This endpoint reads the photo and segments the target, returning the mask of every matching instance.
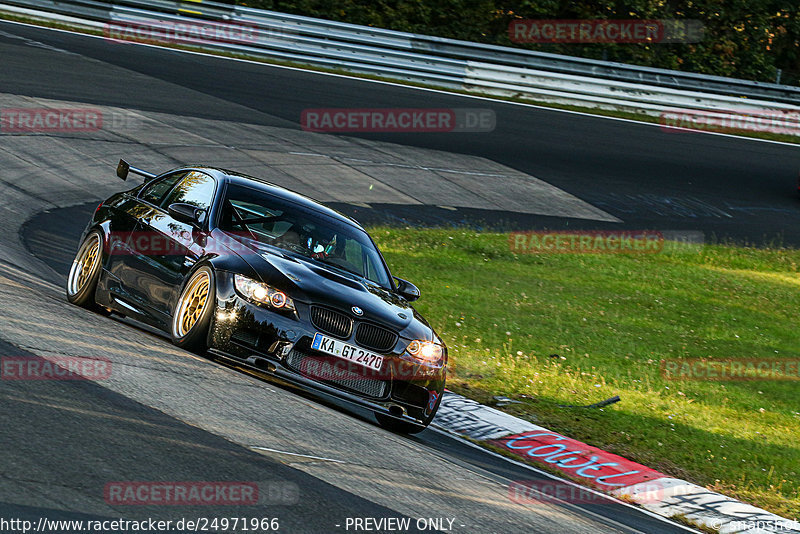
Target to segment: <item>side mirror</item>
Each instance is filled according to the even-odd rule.
[[[395,277],[395,281],[397,282],[397,288],[396,293],[404,298],[409,302],[414,301],[420,298],[420,291],[415,285],[408,281],[400,278]]]
[[[189,224],[200,229],[205,221],[206,211],[186,203],[173,203],[168,206],[168,211],[169,215],[178,221]]]

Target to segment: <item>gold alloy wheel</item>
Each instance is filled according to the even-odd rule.
[[[97,233],[93,233],[83,244],[77,254],[72,264],[68,280],[68,290],[70,295],[74,296],[84,289],[94,273],[99,263],[101,242],[100,237]]]
[[[188,334],[202,315],[207,303],[210,285],[210,277],[207,271],[199,271],[189,282],[182,294],[178,306],[173,322],[173,333],[176,338],[182,338]]]

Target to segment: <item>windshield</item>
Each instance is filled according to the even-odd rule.
[[[223,202],[218,226],[223,230],[292,252],[364,278],[387,288],[391,287],[390,278],[378,251],[365,232],[353,226],[298,204],[292,203],[258,189],[230,183]]]

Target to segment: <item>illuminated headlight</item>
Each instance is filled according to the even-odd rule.
[[[414,340],[407,346],[406,351],[409,355],[413,356],[414,359],[427,364],[439,365],[441,362],[443,354],[443,348],[441,345],[427,341]]]
[[[288,297],[285,293],[268,285],[262,283],[242,275],[236,273],[235,278],[235,287],[238,293],[248,300],[274,308],[284,310],[294,310],[295,308],[292,299]]]

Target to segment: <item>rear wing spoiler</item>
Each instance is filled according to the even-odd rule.
[[[127,180],[128,174],[132,172],[132,173],[137,174],[146,178],[147,179],[151,179],[156,177],[157,175],[137,168],[129,165],[129,163],[120,158],[116,171],[117,176],[123,180],[123,181]]]

